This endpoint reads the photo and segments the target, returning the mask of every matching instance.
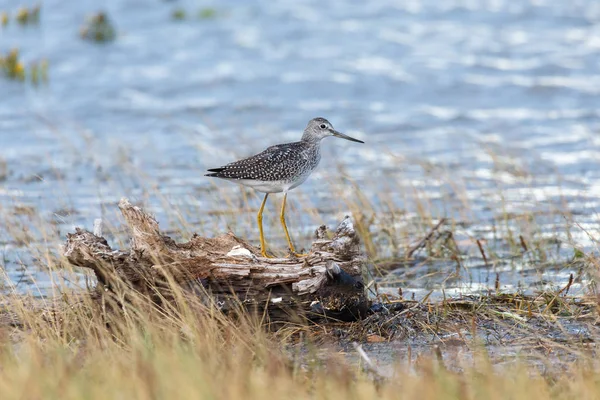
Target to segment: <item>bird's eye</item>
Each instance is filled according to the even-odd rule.
[[[320,127],[322,129],[326,129],[326,125],[325,124],[321,124]]]

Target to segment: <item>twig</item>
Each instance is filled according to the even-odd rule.
[[[563,292],[564,292],[564,296],[566,296],[573,282],[574,278],[573,274],[571,272],[569,279],[569,280],[566,286],[559,290],[547,305],[543,312],[550,309],[554,304],[554,303]]]
[[[525,252],[528,252],[528,247],[525,241],[523,236],[521,235],[519,235],[521,245]]]
[[[429,232],[428,234],[415,245],[411,248],[409,250],[406,254],[405,258],[407,259],[412,257],[413,253],[415,252],[425,245],[425,244],[431,237],[439,228],[441,226],[446,222],[446,218],[442,218]]]
[[[573,284],[574,278],[573,274],[571,273],[569,277],[569,280],[566,286],[561,289],[558,293],[558,295],[562,294],[564,292],[565,297],[568,293],[572,284]]]
[[[479,248],[481,254],[483,258],[485,265],[488,266],[488,261],[485,252],[481,243],[479,239],[477,239],[476,242]]]
[[[457,243],[452,232],[449,232],[449,238],[452,242],[454,246],[454,249],[452,258],[456,261],[457,265],[457,276],[459,271],[459,270],[464,268],[466,272],[467,271],[469,271],[467,269],[463,267],[462,263],[461,263],[459,255],[460,255],[460,251]]]

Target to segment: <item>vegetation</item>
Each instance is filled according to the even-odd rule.
[[[18,23],[22,25],[35,24],[39,23],[39,18],[40,10],[41,6],[39,4],[29,8],[23,7],[18,10],[15,18]]]
[[[99,12],[89,17],[88,17],[85,23],[80,30],[80,36],[84,39],[100,43],[112,42],[116,37],[116,31],[111,21],[105,12]]]
[[[216,17],[217,16],[217,12],[215,9],[211,8],[202,8],[198,13],[199,18],[202,19],[211,19]]]
[[[200,9],[197,13],[197,18],[201,20],[208,20],[213,19],[217,17],[217,10],[209,7],[205,7]],[[172,11],[171,15],[172,19],[177,21],[186,20],[188,17],[188,13],[185,9],[181,8],[177,8]]]
[[[19,51],[18,49],[12,49],[5,55],[0,55],[0,68],[3,72],[5,77],[9,79],[23,82],[28,80],[36,86],[38,83],[47,82],[48,78],[48,64],[47,60],[42,60],[38,62],[31,62],[27,68],[24,63],[20,58]]]
[[[41,5],[38,4],[29,8],[25,7],[21,7],[14,12],[13,18],[15,22],[22,26],[39,24],[40,16]],[[11,19],[9,12],[5,11],[0,11],[0,26],[7,26]]]
[[[42,83],[47,83],[48,75],[48,61],[44,59],[37,61],[31,61],[27,67],[20,57],[20,53],[18,48],[13,48],[5,54],[0,53],[0,70],[5,78],[15,81],[25,82],[28,81],[35,85]],[[39,4],[29,8],[25,7],[21,7],[12,15],[13,21],[22,26],[35,25],[39,24],[41,7]],[[11,20],[11,15],[6,11],[0,11],[0,26],[4,27],[8,26]]]
[[[173,10],[172,14],[172,18],[175,20],[183,20],[186,18],[186,14],[185,10],[181,8],[176,8],[178,9]]]
[[[340,346],[324,350],[322,344],[328,327],[288,325],[270,333],[257,319],[241,312],[235,316],[225,317],[213,307],[185,296],[178,288],[173,288],[177,299],[173,306],[158,307],[143,295],[131,295],[118,312],[107,311],[115,304],[107,303],[105,308],[80,293],[62,288],[62,295],[55,301],[9,296],[3,298],[0,333],[0,391],[5,399],[40,398],[87,399],[124,397],[138,399],[177,398],[267,399],[298,398],[390,399],[399,397],[432,399],[527,398],[595,398],[600,391],[600,377],[594,356],[581,347],[578,361],[570,364],[565,370],[553,368],[550,363],[542,364],[545,369],[535,369],[517,358],[508,364],[493,363],[485,350],[474,341],[469,345],[476,349],[449,363],[445,354],[452,352],[450,347],[443,350],[436,346],[420,354],[410,352],[396,359],[392,367],[382,370],[367,356],[352,364],[348,359],[357,352]],[[563,347],[556,343],[553,348],[546,342],[545,351],[560,352]],[[430,307],[428,319],[432,319],[443,310]],[[507,312],[503,317],[512,322],[522,318]],[[447,313],[465,306],[448,303]],[[415,314],[410,318],[423,322],[412,304]],[[342,327],[360,326],[359,322],[352,324],[338,324]],[[460,315],[480,315],[462,311]]]

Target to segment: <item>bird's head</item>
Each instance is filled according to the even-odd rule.
[[[360,143],[364,143],[363,141],[350,137],[342,133],[335,130],[330,122],[324,118],[318,117],[310,120],[307,126],[304,131],[302,139],[308,141],[318,141],[328,136],[333,136],[356,142]]]

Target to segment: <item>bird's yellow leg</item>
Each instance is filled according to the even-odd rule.
[[[265,243],[263,228],[262,223],[263,219],[262,216],[268,195],[268,193],[266,193],[259,210],[257,217],[258,224],[260,235],[260,243],[262,256],[268,258],[273,258],[267,253],[266,248],[266,241]]]
[[[305,256],[308,254],[302,254],[296,253],[295,249],[289,234],[285,220],[285,209],[286,205],[287,193],[284,194],[283,202],[280,215],[280,220],[284,230],[291,254],[292,254],[297,257],[301,256]]]

